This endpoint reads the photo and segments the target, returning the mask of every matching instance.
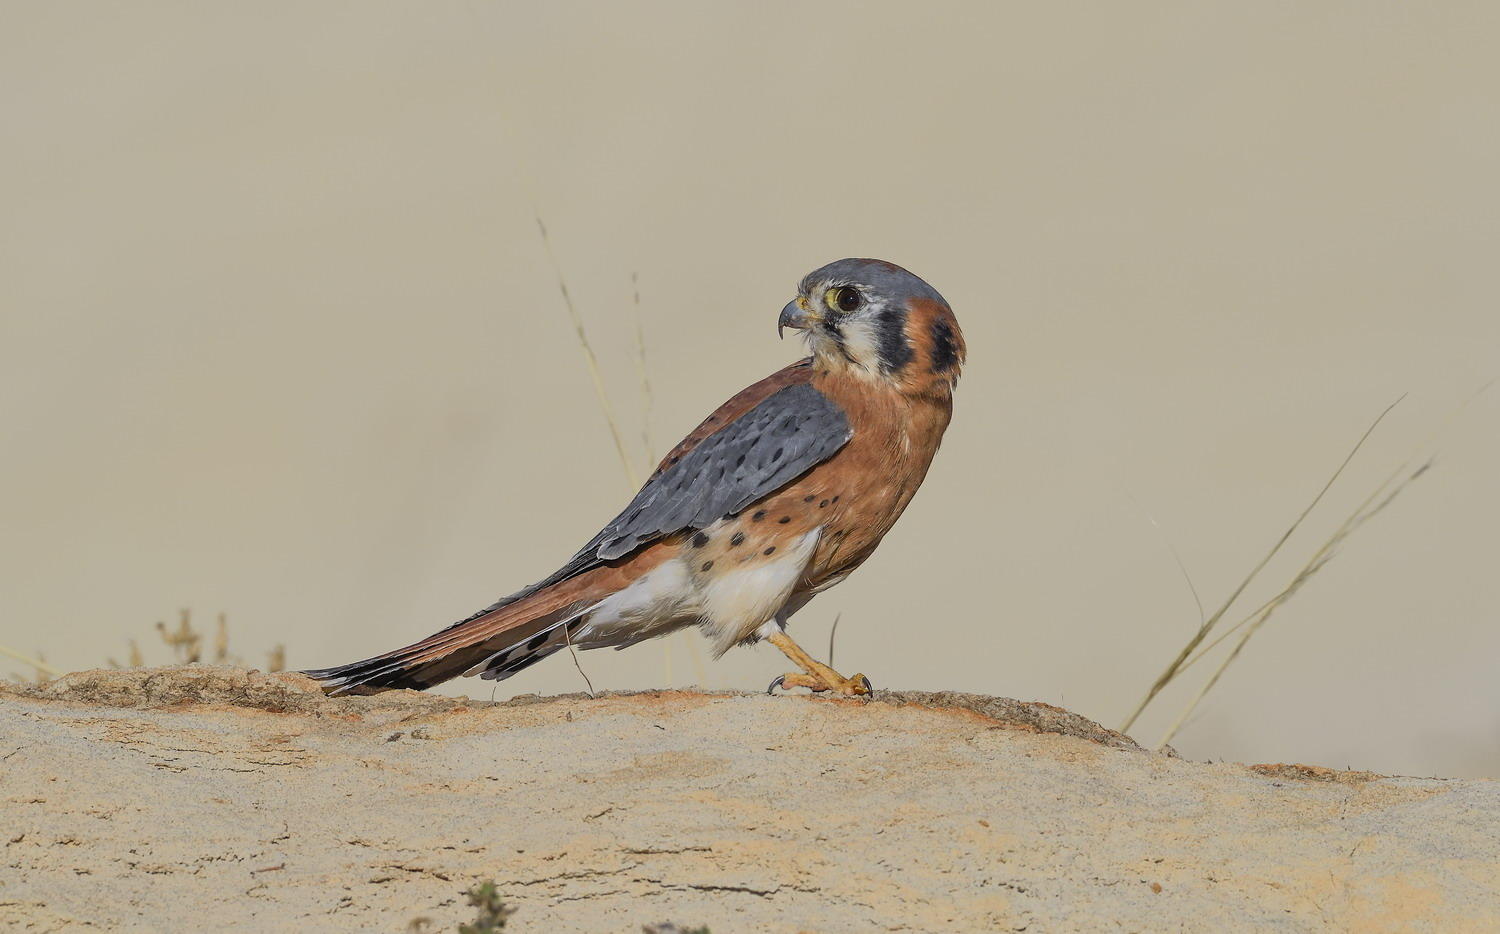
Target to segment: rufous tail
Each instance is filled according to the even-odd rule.
[[[371,693],[395,689],[423,690],[464,674],[477,674],[486,679],[503,680],[568,645],[599,601],[614,591],[596,572],[587,572],[535,591],[525,590],[441,631],[403,648],[337,667],[304,671],[330,695]]]

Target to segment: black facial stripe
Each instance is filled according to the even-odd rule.
[[[910,362],[914,354],[905,337],[906,313],[904,309],[887,308],[875,321],[877,340],[877,353],[882,369],[888,374],[899,372]]]
[[[942,373],[952,369],[958,362],[958,352],[952,329],[946,320],[939,318],[931,324],[932,351],[931,372]]]

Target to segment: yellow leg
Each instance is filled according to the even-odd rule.
[[[768,641],[777,647],[803,671],[784,675],[771,684],[772,691],[778,684],[784,688],[805,687],[815,692],[830,692],[846,696],[863,696],[871,693],[870,681],[862,674],[856,674],[850,678],[845,678],[829,667],[815,660],[784,632],[778,632],[768,637]]]

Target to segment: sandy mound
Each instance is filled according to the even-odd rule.
[[[1500,925],[1500,783],[1389,778],[1308,767],[1192,763],[1140,750],[1128,739],[1058,708],[974,695],[883,693],[871,702],[675,692],[517,699],[497,705],[397,692],[372,698],[324,699],[300,676],[200,668],[86,672],[43,687],[0,691],[1,923],[25,930],[59,930],[88,922],[103,929],[400,930],[420,916],[442,931],[474,917],[461,892],[491,878],[515,912],[509,931],[629,931],[666,919],[727,934],[740,931],[1223,930],[1261,924],[1284,929],[1480,931]]]

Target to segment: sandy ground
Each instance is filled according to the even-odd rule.
[[[661,921],[709,925],[713,931],[1217,931],[1261,926],[1279,930],[1478,931],[1500,927],[1500,783],[1387,777],[1306,767],[1197,763],[1158,754],[1058,708],[969,695],[884,694],[869,702],[687,692],[518,699],[500,705],[410,694],[326,700],[298,675],[195,668],[81,673],[40,688],[7,687],[0,695],[1,840],[0,925],[13,930],[113,929],[392,930],[424,917],[436,931],[472,918],[462,891],[491,878],[515,909],[511,931],[629,931]]]

